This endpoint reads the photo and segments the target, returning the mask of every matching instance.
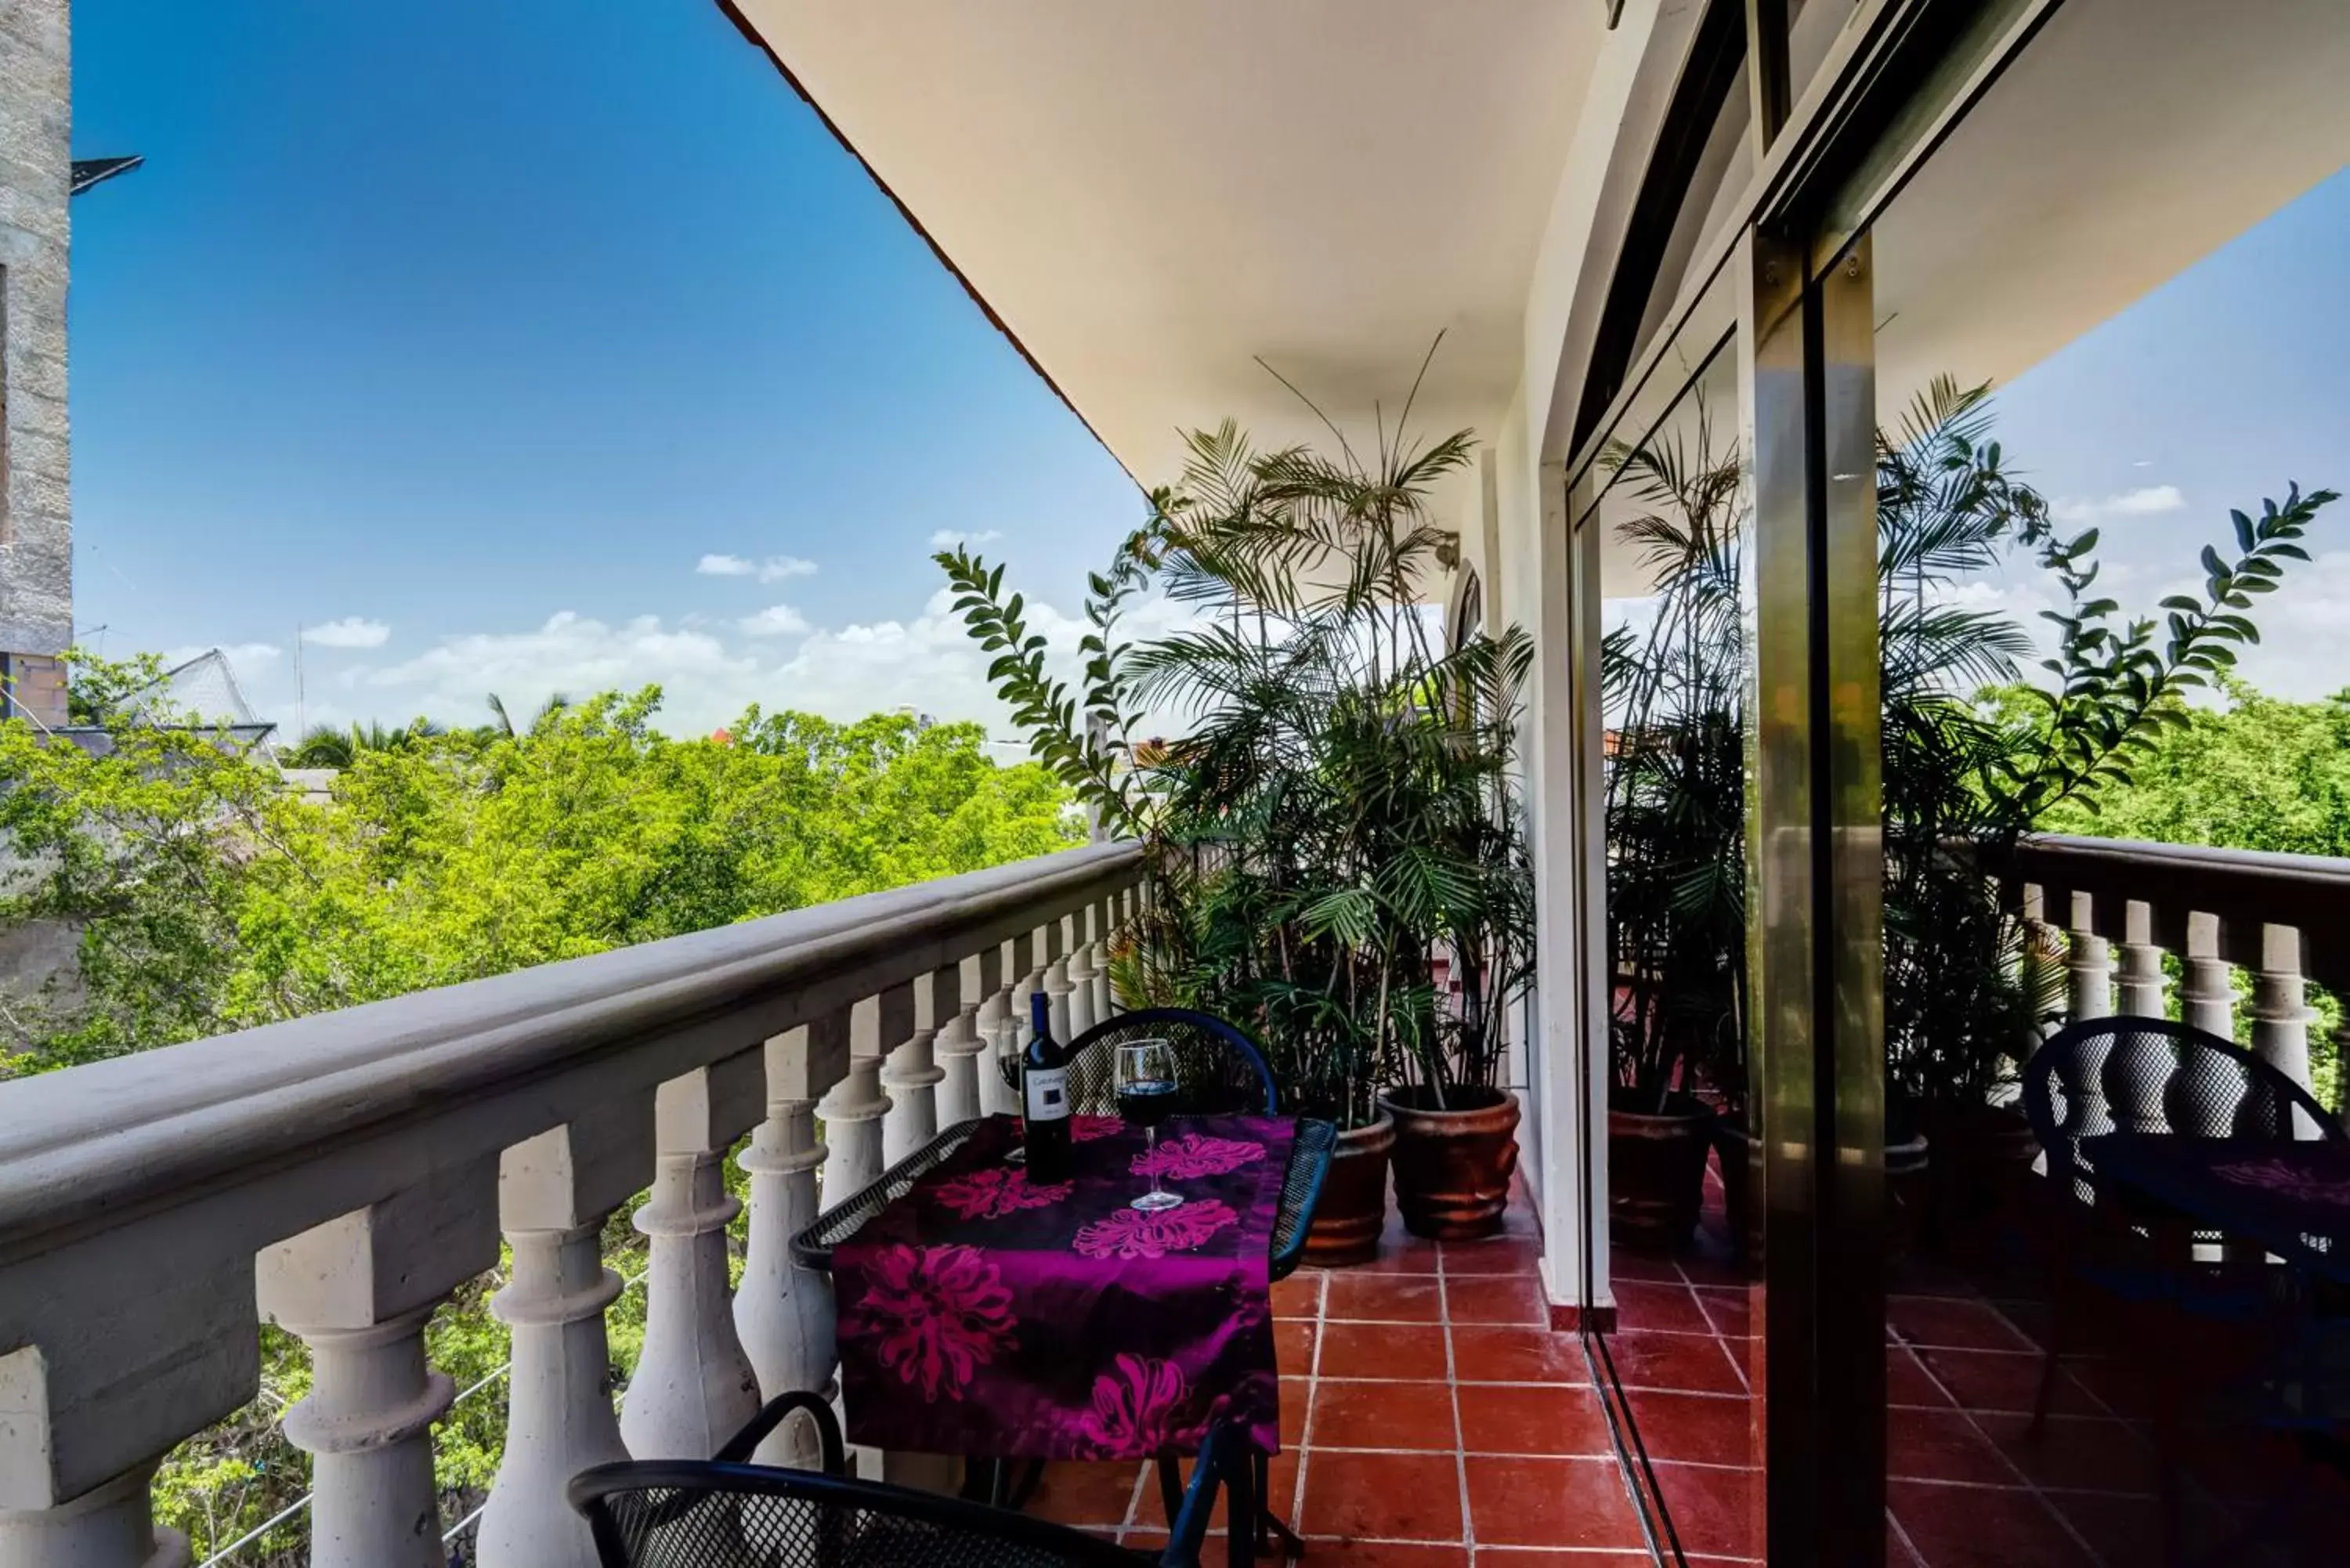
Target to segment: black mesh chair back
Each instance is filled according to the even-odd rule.
[[[1131,1568],[1146,1559],[1074,1529],[958,1498],[851,1479],[842,1474],[841,1438],[829,1410],[812,1396],[795,1395],[776,1402],[711,1461],[631,1461],[594,1467],[574,1477],[567,1487],[570,1504],[588,1521],[602,1568]],[[822,1472],[778,1469],[740,1462],[784,1414],[804,1409],[818,1425],[827,1468]],[[1205,1480],[1184,1502],[1161,1564],[1196,1564],[1211,1508],[1218,1459]]]
[[[1213,1015],[1187,1009],[1152,1008],[1117,1014],[1071,1041],[1070,1090],[1074,1110],[1084,1115],[1116,1115],[1116,1046],[1123,1042],[1161,1037],[1170,1043],[1177,1064],[1180,1114],[1279,1114],[1274,1078],[1261,1048],[1238,1027]]]
[[[2080,1140],[2116,1131],[2287,1141],[2303,1138],[2343,1139],[2342,1125],[2295,1081],[2242,1048],[2183,1023],[2122,1015],[2080,1022],[2059,1032],[2036,1051],[2023,1072],[2023,1108],[2048,1158],[2048,1177],[2084,1203],[2094,1201],[2093,1172],[2081,1152]]]

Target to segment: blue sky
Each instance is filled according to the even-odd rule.
[[[707,0],[422,1],[381,8],[268,0],[78,0],[76,11],[76,152],[141,151],[148,167],[77,200],[72,307],[78,625],[113,653],[229,644],[255,703],[290,725],[296,625],[359,620],[305,645],[309,717],[471,717],[489,690],[520,704],[544,691],[667,678],[681,722],[716,722],[750,699],[846,711],[931,699],[935,628],[918,625],[938,581],[928,542],[941,529],[988,535],[1045,597],[1074,606],[1082,569],[1138,520],[1141,502],[1119,469],[1030,372],[771,67]],[[703,556],[813,563],[813,575],[712,576],[696,572]],[[835,633],[785,674],[801,622]]]
[[[677,729],[707,728],[754,700],[847,715],[907,702],[954,715],[985,711],[961,631],[939,613],[930,540],[941,530],[986,536],[1034,596],[1074,609],[1080,578],[1140,512],[1128,479],[990,327],[888,202],[710,0],[419,0],[389,8],[273,0],[78,0],[76,152],[144,152],[149,166],[75,202],[73,326],[78,624],[109,653],[227,646],[258,708],[291,726],[296,626],[323,627],[305,642],[307,717],[474,720],[488,691],[525,707],[546,692],[664,680]],[[2350,177],[2338,177],[2009,388],[2002,434],[2041,484],[2083,514],[2107,513],[2111,582],[2150,603],[2224,527],[2225,507],[2303,483],[2350,483],[2350,314],[2340,299],[2350,243]],[[2318,540],[2338,553],[2276,601],[2257,677],[2298,696],[2350,685],[2350,505]],[[1979,590],[2024,611],[2038,607],[2032,584],[2011,577]]]

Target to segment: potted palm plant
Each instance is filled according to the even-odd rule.
[[[1526,981],[1531,878],[1511,784],[1513,718],[1530,649],[1522,633],[1438,649],[1419,594],[1451,543],[1426,516],[1427,490],[1469,459],[1469,431],[1425,445],[1383,439],[1367,462],[1295,449],[1259,453],[1231,423],[1193,435],[1180,483],[1154,493],[1149,519],[1089,582],[1083,691],[1053,680],[1020,597],[1003,593],[1002,572],[958,549],[940,556],[972,634],[997,658],[990,674],[1040,758],[1075,789],[1105,828],[1143,842],[1153,897],[1112,967],[1121,995],[1135,1003],[1193,1004],[1234,1020],[1264,1046],[1286,1106],[1338,1122],[1343,1144],[1319,1206],[1308,1256],[1325,1263],[1360,1261],[1377,1251],[1398,1120],[1380,1095],[1438,1117],[1493,1110],[1500,1016]],[[1191,623],[1144,642],[1125,639],[1118,624],[1133,596],[1152,588],[1192,611]],[[1509,1166],[1485,1128],[1473,1225],[1498,1224]],[[1473,980],[1474,1000],[1440,1007],[1430,975],[1439,956]],[[1139,742],[1147,714],[1180,731],[1171,740]]]
[[[1644,510],[1620,527],[1641,550],[1657,588],[1646,626],[1617,628],[1602,644],[1602,706],[1611,732],[1605,798],[1608,856],[1607,928],[1611,979],[1609,1030],[1616,1080],[1608,1106],[1610,1233],[1630,1245],[1665,1250],[1686,1242],[1698,1220],[1718,1106],[1742,1100],[1746,1004],[1744,950],[1743,668],[1738,607],[1741,484],[1737,457],[1714,452],[1702,410],[1691,447],[1671,438],[1608,454],[1617,486]],[[1723,1155],[1726,1182],[1743,1173],[1744,1158],[1731,1147]]]

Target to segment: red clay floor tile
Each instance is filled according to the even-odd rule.
[[[1451,1324],[1491,1324],[1547,1326],[1549,1320],[1548,1304],[1539,1281],[1530,1276],[1448,1276],[1444,1282],[1445,1312]]]
[[[1952,1409],[1898,1408],[1887,1413],[1887,1476],[1898,1479],[2012,1487],[2022,1483],[2022,1478],[1967,1412]]]
[[[1465,1461],[1471,1520],[1479,1545],[1637,1548],[1646,1543],[1620,1468],[1615,1459],[1476,1457]]]
[[[1318,1359],[1319,1376],[1444,1381],[1448,1376],[1445,1329],[1432,1324],[1327,1323],[1323,1325]]]
[[[1742,1467],[1755,1462],[1752,1404],[1746,1397],[1632,1389],[1626,1396],[1641,1446],[1652,1459]]]
[[[2042,1373],[2043,1356],[2033,1352],[2002,1352],[1920,1346],[1916,1352],[1922,1364],[1947,1387],[1961,1407],[1970,1409],[2029,1412],[2033,1408]],[[2104,1411],[2067,1370],[2060,1372],[2053,1408],[2059,1413],[2103,1415]]]
[[[1984,1302],[1937,1296],[1889,1296],[1887,1310],[1887,1323],[1904,1340],[1914,1345],[1968,1349],[2028,1351],[2035,1347],[1996,1310]]]
[[[1429,1542],[1456,1542],[1463,1539],[1458,1461],[1452,1454],[1397,1454],[1325,1451],[1317,1448],[1308,1451],[1299,1528],[1303,1535]]]
[[[1607,1336],[1607,1350],[1622,1386],[1742,1395],[1745,1387],[1723,1342],[1705,1336],[1627,1331]]]
[[[1314,1369],[1314,1355],[1318,1328],[1315,1324],[1293,1321],[1278,1321],[1274,1324],[1277,1365],[1284,1376],[1310,1376]]]
[[[1650,1282],[1625,1281],[1613,1284],[1620,1328],[1628,1330],[1711,1334],[1715,1329],[1690,1287]]]
[[[1654,1568],[1656,1559],[1648,1551],[1582,1550],[1502,1547],[1480,1545],[1476,1554],[1478,1568]]]
[[[2109,1568],[2149,1568],[2165,1561],[2163,1518],[2159,1502],[2156,1498],[2067,1491],[2044,1494],[2076,1532]]]
[[[1750,1293],[1746,1287],[1705,1286],[1692,1288],[1712,1328],[1725,1338],[1738,1340],[1747,1338],[1751,1331]]]
[[[2129,1424],[2112,1419],[2052,1416],[2041,1431],[2033,1433],[2028,1416],[1986,1412],[1978,1418],[1992,1441],[2022,1473],[2041,1487],[2150,1495],[2156,1491],[2160,1475],[2158,1456],[2147,1434]]]
[[[1315,1542],[1309,1542],[1308,1557],[1314,1561],[1341,1561],[1350,1568],[1469,1568],[1470,1555],[1466,1547],[1408,1542],[1338,1541],[1327,1543],[1327,1549],[1316,1552]]]
[[[1636,1281],[1682,1283],[1686,1282],[1677,1263],[1670,1258],[1615,1248],[1610,1251],[1609,1274],[1611,1281]]]
[[[1275,1317],[1281,1319],[1311,1319],[1318,1314],[1325,1282],[1328,1276],[1322,1271],[1309,1269],[1272,1283],[1270,1291],[1271,1303]]]
[[[1038,1517],[1066,1524],[1118,1526],[1126,1523],[1146,1467],[1135,1460],[1095,1462],[1055,1461],[1046,1465],[1027,1511]]]
[[[1659,1461],[1652,1466],[1667,1515],[1683,1551],[1693,1558],[1704,1556],[1747,1557],[1760,1554],[1753,1540],[1757,1521],[1754,1488],[1759,1471]]]
[[[1310,1440],[1317,1452],[1326,1448],[1452,1452],[1458,1447],[1452,1388],[1445,1382],[1347,1381],[1324,1379],[1317,1384]]]
[[[1952,1400],[1909,1350],[1898,1345],[1887,1347],[1887,1398],[1892,1407],[1917,1406],[1952,1408]]]
[[[1456,1388],[1462,1447],[1468,1453],[1614,1457],[1614,1450],[1603,1406],[1595,1387],[1576,1386],[1465,1384]]]
[[[1326,1320],[1435,1324],[1441,1320],[1442,1303],[1439,1280],[1432,1276],[1387,1275],[1356,1276],[1343,1273],[1331,1276],[1323,1312]]]
[[[1928,1568],[2092,1568],[2094,1562],[2048,1505],[2031,1490],[1905,1481],[1888,1482],[1888,1500],[1893,1513]]]
[[[1451,1331],[1457,1376],[1463,1381],[1497,1382],[1590,1383],[1592,1376],[1577,1334],[1529,1326],[1461,1325]]]
[[[1539,1242],[1530,1238],[1503,1236],[1471,1242],[1450,1242],[1441,1244],[1442,1270],[1447,1276],[1486,1275],[1522,1275],[1530,1279],[1537,1277],[1542,1250]]]

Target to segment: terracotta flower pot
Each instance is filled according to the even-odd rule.
[[[1305,1262],[1315,1266],[1338,1267],[1367,1262],[1375,1256],[1385,1223],[1388,1158],[1397,1137],[1393,1119],[1384,1115],[1368,1126],[1342,1132],[1318,1201],[1305,1245]]]
[[[1416,1236],[1444,1241],[1465,1241],[1491,1235],[1500,1231],[1519,1153],[1513,1135],[1522,1113],[1514,1095],[1498,1088],[1453,1092],[1454,1108],[1437,1108],[1434,1094],[1420,1085],[1385,1094],[1379,1102],[1397,1126],[1394,1162],[1398,1203],[1407,1229]]]
[[[1663,1251],[1683,1247],[1690,1241],[1701,1207],[1706,1158],[1712,1140],[1714,1113],[1691,1096],[1677,1093],[1668,1097],[1662,1115],[1626,1110],[1611,1105],[1608,1114],[1608,1178],[1611,1238],[1637,1250]]]

